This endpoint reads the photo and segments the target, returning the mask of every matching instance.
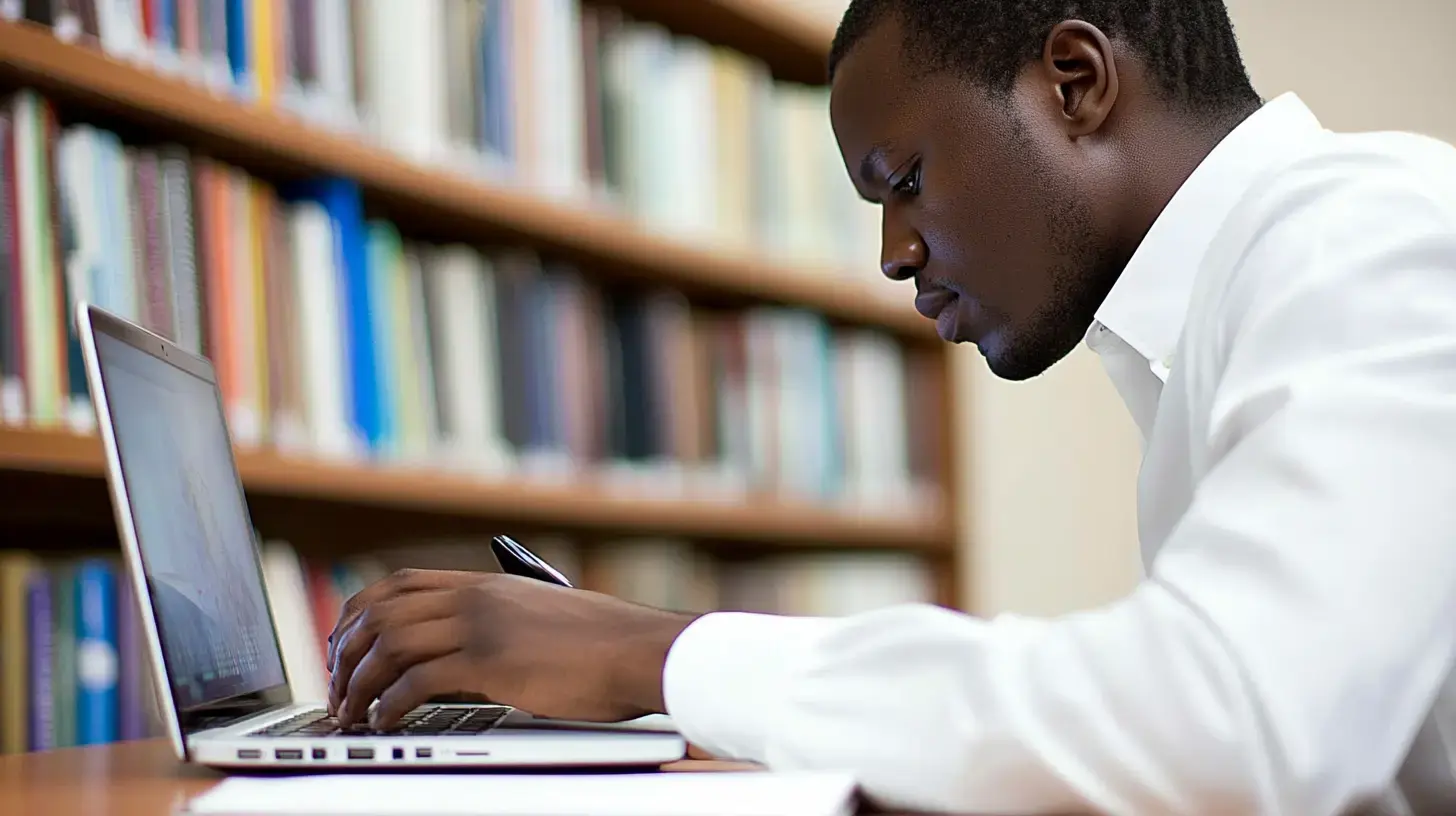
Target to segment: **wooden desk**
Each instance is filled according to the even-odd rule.
[[[178,762],[166,740],[148,741],[0,757],[0,814],[27,814],[65,816],[149,816],[173,813],[192,797],[204,791],[223,778],[221,774]]]
[[[224,774],[177,762],[165,739],[0,757],[0,815],[23,816],[171,816],[189,800],[223,779]],[[680,770],[715,770],[714,763],[677,763]]]

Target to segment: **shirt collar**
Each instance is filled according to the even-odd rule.
[[[1097,348],[1092,339],[1104,326],[1146,359],[1161,379],[1166,376],[1182,332],[1200,262],[1223,223],[1264,170],[1323,128],[1315,116],[1295,94],[1288,93],[1266,104],[1226,136],[1183,184],[1154,223],[1099,310],[1088,334],[1088,345]]]

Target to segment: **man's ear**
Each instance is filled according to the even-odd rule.
[[[1083,21],[1071,20],[1057,24],[1047,38],[1042,59],[1042,68],[1057,90],[1068,135],[1077,138],[1093,134],[1103,126],[1116,103],[1119,91],[1119,80],[1112,46],[1106,35],[1096,27]]]

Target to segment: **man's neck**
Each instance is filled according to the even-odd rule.
[[[1211,118],[1191,118],[1182,112],[1170,111],[1162,115],[1151,116],[1130,131],[1130,145],[1125,155],[1132,159],[1129,175],[1132,195],[1125,219],[1124,245],[1128,258],[1133,253],[1172,199],[1209,155],[1229,134],[1259,108],[1254,107]]]

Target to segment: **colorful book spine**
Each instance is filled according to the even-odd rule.
[[[77,603],[75,565],[70,563],[54,565],[50,570],[53,586],[53,666],[52,677],[55,744],[58,749],[77,745],[78,698],[77,693]]]
[[[116,741],[118,734],[117,699],[118,695],[118,664],[115,601],[115,573],[111,565],[103,561],[95,560],[82,563],[77,574],[77,605],[78,745],[104,744]]]
[[[331,177],[302,182],[286,192],[291,198],[316,202],[328,212],[334,232],[335,261],[342,296],[341,313],[344,330],[352,423],[357,450],[376,450],[382,438],[382,401],[374,352],[376,340],[370,306],[368,263],[368,232],[363,213],[362,191],[357,182],[350,179]]]
[[[49,750],[55,747],[54,714],[54,693],[52,679],[53,641],[52,595],[50,578],[43,570],[36,570],[31,573],[27,594],[28,650],[29,721],[28,748],[33,751]]]
[[[30,703],[28,661],[29,640],[27,587],[35,567],[35,560],[30,554],[22,552],[0,552],[0,753],[12,754],[25,752],[29,744],[29,717],[27,711]]]

